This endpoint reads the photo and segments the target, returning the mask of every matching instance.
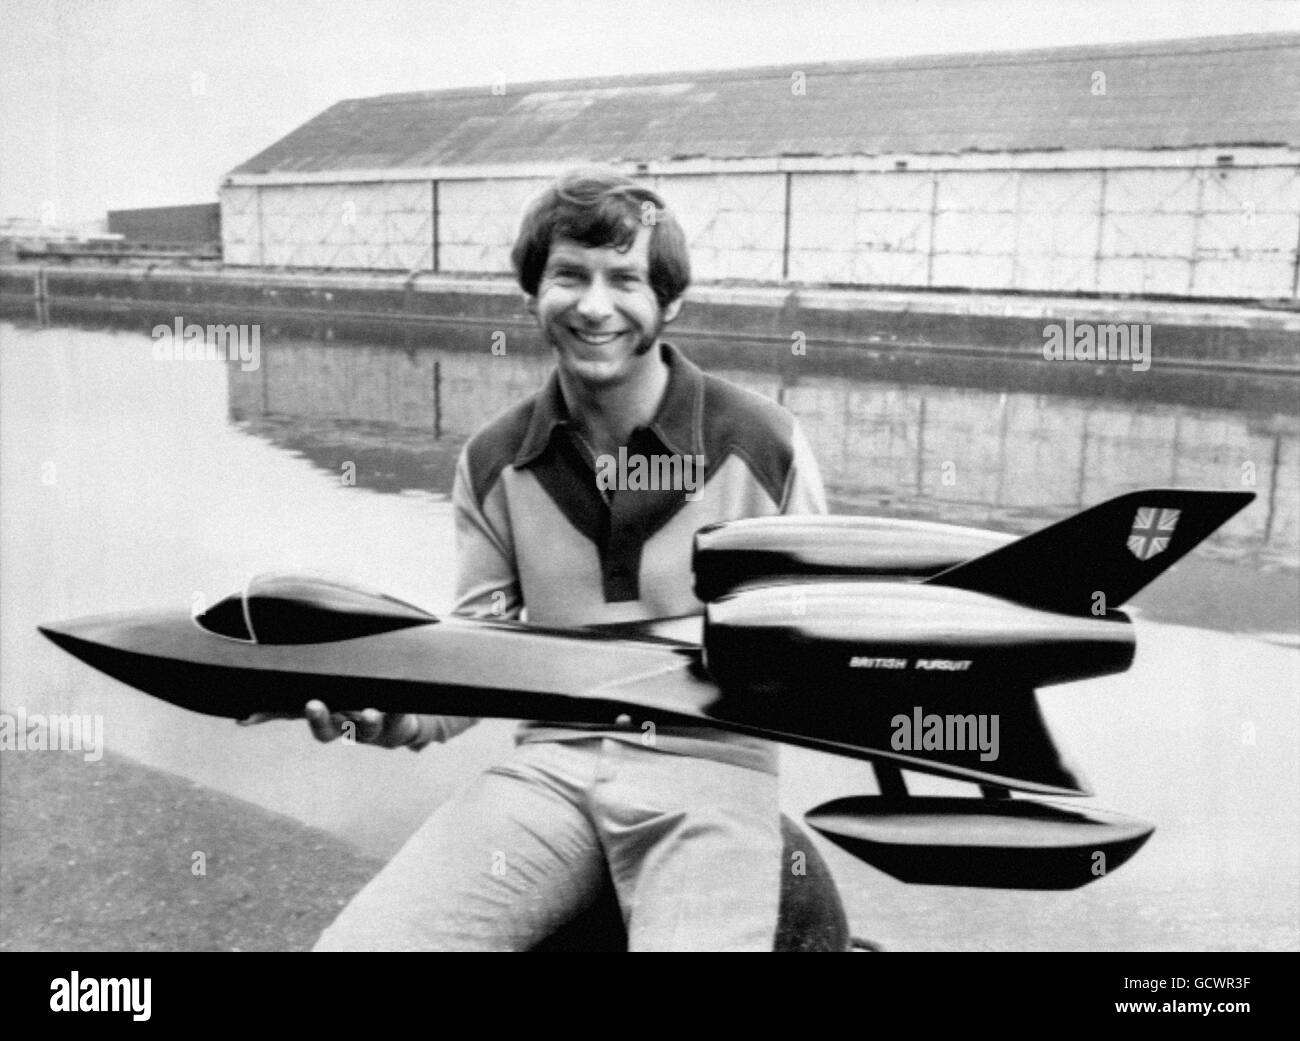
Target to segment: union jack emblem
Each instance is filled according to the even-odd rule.
[[[1131,534],[1127,541],[1127,547],[1138,560],[1148,560],[1166,549],[1173,534],[1181,511],[1173,509],[1139,508],[1136,513]]]

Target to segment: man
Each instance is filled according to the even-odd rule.
[[[457,613],[574,626],[698,613],[690,566],[693,533],[704,524],[747,516],[825,511],[821,482],[807,445],[789,412],[760,396],[703,373],[660,336],[681,310],[690,264],[681,227],[657,194],[612,171],[587,169],[560,177],[528,210],[511,257],[529,309],[555,355],[556,367],[545,387],[477,432],[460,455],[453,494],[458,555]],[[777,921],[782,853],[774,746],[745,736],[629,720],[619,727],[525,723],[513,755],[442,805],[324,933],[316,949],[528,949],[592,901],[610,872],[633,950],[771,950]],[[312,701],[307,716],[318,739],[333,740],[351,718],[360,741],[420,748],[466,729],[474,720],[365,713],[345,718]],[[610,479],[621,450],[654,473],[682,475],[675,489]]]

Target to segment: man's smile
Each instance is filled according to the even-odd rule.
[[[583,343],[593,346],[605,346],[630,330],[622,329],[604,331],[596,331],[584,330],[568,326],[568,332]]]

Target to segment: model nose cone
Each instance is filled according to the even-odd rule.
[[[80,634],[85,627],[77,620],[65,622],[51,623],[36,626],[39,632],[62,649],[71,653],[77,654],[76,648],[85,644],[86,640]]]
[[[103,640],[103,625],[99,619],[85,618],[38,625],[38,631],[60,648],[86,663],[111,674],[113,670],[107,666],[117,654],[116,650]]]
[[[114,677],[132,683],[124,674],[133,671],[133,665],[174,643],[178,631],[186,631],[194,626],[187,616],[172,617],[174,613],[152,611],[82,617],[38,625],[37,630],[57,646],[87,664]]]

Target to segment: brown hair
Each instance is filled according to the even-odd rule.
[[[690,282],[689,256],[683,230],[657,193],[608,168],[586,168],[564,173],[528,207],[510,257],[520,285],[529,296],[535,296],[555,236],[563,236],[589,247],[612,246],[622,252],[630,248],[641,226],[648,224],[651,228],[649,247],[649,280],[661,308],[683,295]]]

